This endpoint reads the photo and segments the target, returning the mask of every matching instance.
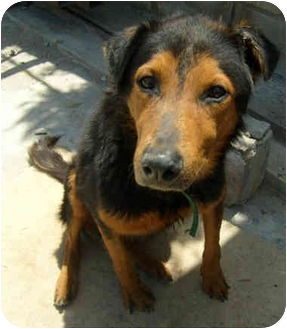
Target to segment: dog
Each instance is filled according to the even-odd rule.
[[[254,83],[261,77],[269,79],[278,61],[278,52],[273,44],[257,30],[246,23],[230,26],[215,22],[204,16],[186,16],[181,15],[158,21],[153,21],[129,28],[109,39],[103,49],[109,68],[109,87],[100,106],[93,114],[83,134],[78,151],[71,163],[67,163],[55,149],[57,137],[46,137],[33,144],[29,151],[31,164],[55,178],[64,184],[64,195],[59,217],[67,224],[63,263],[56,287],[54,304],[58,307],[66,306],[76,294],[78,283],[80,232],[98,230],[111,258],[122,292],[124,304],[129,310],[151,311],[155,300],[151,291],[139,278],[136,272],[136,265],[149,274],[171,281],[172,277],[164,263],[141,250],[136,238],[163,230],[190,213],[190,205],[182,193],[183,191],[194,199],[202,216],[205,238],[201,270],[203,290],[212,297],[222,300],[227,299],[229,288],[220,265],[220,249],[219,240],[225,194],[224,155],[241,124],[241,116],[245,112]]]

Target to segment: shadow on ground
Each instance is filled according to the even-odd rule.
[[[14,108],[12,121],[7,118],[3,133],[12,134],[15,128],[22,131],[20,137],[23,142],[30,140],[39,130],[63,136],[61,144],[75,150],[75,143],[79,138],[83,126],[92,111],[100,101],[103,82],[95,79],[88,71],[84,69],[75,61],[59,53],[55,44],[51,44],[38,35],[24,28],[20,30],[9,18],[4,16],[2,23],[2,65],[2,79],[9,86],[10,80],[14,91],[14,97],[13,102]],[[15,77],[19,78],[15,85]]]

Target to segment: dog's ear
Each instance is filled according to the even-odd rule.
[[[118,84],[120,83],[122,79],[127,65],[130,61],[136,49],[138,49],[143,41],[144,34],[149,30],[150,25],[147,23],[141,24],[143,25],[128,28],[112,37],[104,44],[103,49],[104,55],[109,67],[109,72],[111,76],[113,83]]]
[[[279,57],[279,53],[275,46],[261,33],[255,29],[249,26],[244,22],[231,29],[231,33],[241,52],[243,53],[244,59],[249,68],[254,81],[261,75],[264,79],[264,80],[268,80],[271,76],[276,66]]]

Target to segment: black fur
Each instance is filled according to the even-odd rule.
[[[63,198],[59,212],[59,214],[58,215],[60,220],[64,223],[68,223],[72,216],[73,211],[69,199],[70,186],[69,185],[68,178],[69,176],[67,175],[65,180],[64,183],[64,193]],[[72,165],[71,168],[72,170]]]

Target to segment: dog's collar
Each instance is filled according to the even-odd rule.
[[[192,224],[189,230],[188,228],[186,231],[187,232],[193,237],[195,237],[198,228],[199,218],[197,205],[196,203],[187,193],[183,192],[182,193],[187,200],[189,204],[192,209],[192,215],[193,219]]]

